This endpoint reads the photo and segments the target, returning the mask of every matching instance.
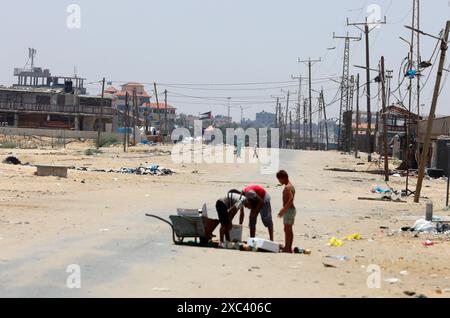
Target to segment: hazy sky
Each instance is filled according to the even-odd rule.
[[[324,86],[326,99],[329,103],[336,95],[338,84],[332,81],[319,79],[342,76],[343,40],[332,40],[333,33],[359,35],[357,28],[346,26],[346,18],[360,23],[372,12],[366,12],[370,4],[378,4],[389,23],[371,32],[371,64],[376,69],[380,55],[385,54],[388,69],[394,69],[393,87],[397,87],[399,66],[408,52],[407,44],[399,40],[399,36],[410,37],[410,32],[402,26],[411,23],[412,0],[339,0],[317,0],[313,1],[287,0],[178,0],[123,1],[109,0],[34,1],[17,0],[4,3],[0,12],[0,24],[2,32],[2,48],[0,52],[0,84],[13,83],[13,67],[23,67],[27,61],[28,47],[34,46],[37,50],[36,66],[49,67],[54,75],[73,74],[75,64],[79,75],[87,78],[89,83],[99,81],[103,76],[118,86],[125,81],[145,82],[150,93],[153,89],[150,82],[162,83],[157,91],[169,90],[169,102],[187,114],[212,110],[214,114],[226,114],[227,97],[231,97],[233,119],[239,119],[241,106],[247,107],[243,117],[254,117],[254,113],[261,110],[274,111],[275,102],[270,96],[283,94],[280,87],[296,91],[296,82],[289,83],[292,75],[307,75],[305,65],[296,63],[298,58],[322,58],[323,62],[313,66],[314,90]],[[450,5],[448,0],[421,0],[421,29],[436,35],[444,26],[446,19],[450,18]],[[81,7],[81,29],[67,28],[67,6],[75,3]],[[365,64],[364,41],[352,44],[352,64]],[[446,81],[438,109],[438,114],[449,114],[450,81]],[[435,40],[422,37],[422,60],[429,59],[436,44]],[[429,108],[436,69],[424,89],[422,102]],[[261,83],[262,82],[285,82],[261,85],[194,85],[186,86],[177,84]],[[99,84],[91,84],[87,86],[92,94],[99,92]],[[330,117],[337,114],[337,103],[329,108]],[[362,80],[366,80],[364,71],[352,68],[351,73],[361,72]],[[367,105],[362,98],[361,107]],[[450,56],[445,65],[450,66]],[[374,95],[378,89],[373,85]],[[405,92],[406,86],[402,86],[401,91]]]

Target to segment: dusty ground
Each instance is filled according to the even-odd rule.
[[[176,170],[177,174],[163,177],[86,172],[70,170],[68,179],[34,176],[35,167],[0,164],[0,297],[11,297],[284,297],[408,297],[403,293],[407,291],[430,297],[450,297],[450,265],[449,240],[426,234],[418,236],[397,233],[402,226],[410,226],[425,213],[424,201],[415,205],[410,197],[407,204],[358,201],[359,196],[375,196],[369,192],[375,186],[385,186],[382,177],[365,173],[370,165],[356,165],[366,161],[334,152],[281,151],[281,168],[287,169],[298,192],[296,203],[299,213],[295,230],[295,245],[313,250],[311,256],[254,253],[176,246],[171,243],[171,232],[167,225],[144,216],[148,211],[166,218],[179,207],[198,208],[206,201],[212,214],[215,200],[232,188],[240,189],[247,184],[256,183],[266,186],[273,200],[276,240],[282,242],[284,237],[282,223],[275,215],[281,207],[281,191],[273,175],[262,175],[256,164],[174,164],[169,156],[147,147],[140,147],[125,155],[119,147],[104,149],[104,153],[93,156],[83,155],[89,144],[69,144],[67,149],[21,150],[0,149],[0,160],[11,154],[30,164],[50,164],[105,169],[157,164]],[[423,195],[434,200],[436,215],[449,218],[450,213],[443,210],[446,184],[440,180],[426,180]],[[69,264],[78,264],[81,269],[82,289],[69,289],[65,283],[69,275],[66,270]],[[328,240],[334,236],[340,238],[353,233],[361,233],[362,241],[347,242],[341,247],[328,247]],[[368,288],[367,281],[372,264],[380,267],[381,288]],[[325,172],[327,168],[356,168],[360,173]],[[404,188],[404,178],[392,178],[390,186],[399,190]],[[340,262],[326,257],[339,255],[346,256],[351,260]],[[434,246],[427,248],[420,243],[428,239],[436,241]],[[267,234],[259,221],[258,236],[266,238]],[[395,284],[385,281],[393,278],[399,279]],[[323,263],[337,267],[327,269]],[[243,236],[248,238],[248,227]]]

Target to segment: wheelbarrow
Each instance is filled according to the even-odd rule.
[[[171,222],[168,221],[158,216],[146,214],[146,216],[155,218],[160,220],[170,225],[172,229],[172,237],[174,244],[179,245],[183,244],[185,238],[194,238],[196,243],[198,239],[201,244],[207,244],[213,237],[213,233],[219,224],[219,221],[200,216],[175,216],[173,215],[169,217]]]

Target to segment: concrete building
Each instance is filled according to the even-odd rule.
[[[138,107],[142,107],[146,103],[150,103],[151,96],[147,92],[144,87],[144,85],[136,82],[130,82],[121,86],[121,90],[117,90],[115,87],[111,86],[105,89],[105,93],[108,93],[116,97],[116,106],[118,110],[123,111],[125,110],[126,99],[126,95],[128,92],[129,98],[128,102],[130,106],[133,106],[133,93],[136,92],[137,100]]]
[[[65,129],[91,131],[97,130],[98,124],[101,123],[102,129],[104,131],[113,129],[114,119],[116,113],[112,106],[112,98],[104,98],[102,107],[102,100],[99,96],[78,95],[65,93],[63,89],[54,89],[15,87],[10,88],[0,87],[0,121],[3,126],[26,128]]]
[[[269,127],[267,128],[275,127],[276,121],[276,114],[263,111],[264,112],[257,113],[256,116],[255,122],[254,122],[257,127]]]
[[[146,103],[142,106],[141,113],[142,117],[148,116],[149,120],[149,125],[157,128],[163,132],[166,127],[166,118],[167,120],[167,128],[169,133],[174,129],[176,117],[177,117],[176,108],[168,104],[166,108],[164,103],[159,103],[159,105],[156,103]]]

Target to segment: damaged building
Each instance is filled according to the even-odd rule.
[[[5,88],[7,87],[0,87],[0,122],[2,126],[20,128],[63,129],[89,131],[97,130],[100,125],[102,131],[113,131],[115,112],[112,106],[112,99],[85,95],[78,95],[71,93],[67,93],[62,89],[29,88],[21,87]]]
[[[114,131],[117,122],[115,109],[112,98],[86,95],[84,84],[85,79],[75,76],[53,76],[49,70],[34,66],[34,58],[37,50],[30,49],[31,66],[27,68],[14,68],[14,75],[17,79],[15,84],[11,87],[0,86],[0,125],[4,127],[69,130],[84,131],[95,131],[99,128],[103,131],[109,132]]]

